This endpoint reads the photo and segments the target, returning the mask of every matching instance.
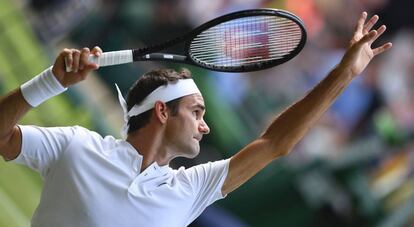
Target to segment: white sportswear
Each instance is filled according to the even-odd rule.
[[[22,132],[22,146],[21,153],[13,162],[23,164],[39,172],[45,180],[40,202],[32,218],[32,227],[49,226],[72,227],[130,227],[180,227],[189,225],[209,205],[215,201],[224,197],[220,192],[228,171],[229,159],[199,165],[186,169],[182,167],[175,171],[167,166],[159,166],[155,162],[146,169],[140,173],[142,157],[131,144],[123,140],[118,140],[110,136],[102,137],[98,134],[78,126],[72,127],[63,127],[45,128],[33,126],[19,126]]]

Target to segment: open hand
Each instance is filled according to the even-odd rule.
[[[53,73],[59,81],[64,87],[67,87],[74,84],[86,79],[87,76],[90,72],[99,68],[97,64],[89,62],[87,58],[91,55],[94,55],[98,57],[102,54],[102,50],[98,47],[94,47],[91,51],[87,47],[80,50],[74,49],[63,49],[58,56],[52,69]],[[71,68],[71,72],[67,72],[66,67]]]
[[[383,34],[386,29],[385,25],[380,26],[377,30],[371,30],[374,25],[375,25],[379,18],[377,15],[371,17],[369,21],[365,24],[367,17],[367,13],[363,12],[358,20],[356,28],[353,37],[350,42],[350,45],[341,62],[341,65],[348,68],[353,76],[355,76],[361,73],[375,56],[380,54],[392,47],[392,43],[389,42],[381,46],[376,48],[372,48],[371,46],[374,41]]]

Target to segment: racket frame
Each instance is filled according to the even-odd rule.
[[[211,70],[217,71],[228,72],[248,72],[261,70],[276,66],[283,63],[288,61],[294,57],[302,50],[305,45],[307,39],[307,35],[306,30],[304,24],[300,18],[293,14],[289,12],[283,10],[266,8],[260,9],[251,9],[247,10],[239,11],[221,16],[210,21],[196,28],[189,34],[190,38],[186,41],[185,48],[187,60],[190,63],[197,66]],[[219,66],[209,65],[196,60],[191,57],[190,46],[194,38],[203,32],[210,28],[220,24],[224,22],[240,18],[243,18],[251,16],[260,16],[258,15],[269,16],[276,16],[285,18],[290,20],[296,23],[300,29],[302,34],[301,39],[297,47],[293,51],[279,59],[270,60],[270,61],[237,67],[223,66]]]

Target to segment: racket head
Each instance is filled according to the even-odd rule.
[[[283,63],[295,57],[303,48],[306,42],[307,37],[306,30],[300,18],[290,12],[274,9],[250,9],[236,12],[219,17],[204,24],[195,29],[191,34],[191,38],[186,43],[187,59],[197,66],[216,71],[231,72],[248,72],[266,69]]]

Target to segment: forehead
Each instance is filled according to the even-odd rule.
[[[189,95],[182,97],[181,103],[185,105],[195,105],[197,104],[205,106],[204,105],[204,100],[201,94],[191,94],[193,95]]]

